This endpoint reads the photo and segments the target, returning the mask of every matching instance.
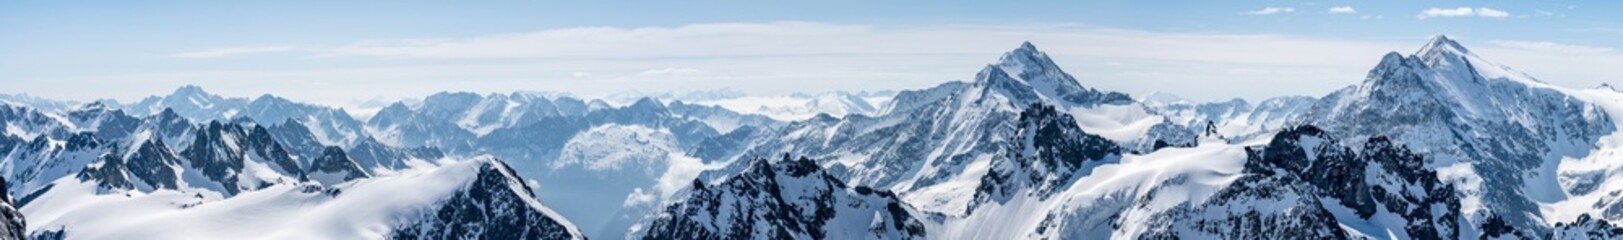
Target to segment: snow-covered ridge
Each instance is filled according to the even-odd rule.
[[[137,213],[163,220],[229,216],[244,222],[279,221],[268,226],[312,227],[283,221],[316,219],[348,230],[306,229],[317,233],[243,230],[278,237],[372,238],[441,235],[452,232],[500,233],[493,238],[580,236],[570,222],[596,237],[658,237],[1070,239],[1205,238],[1370,238],[1374,239],[1559,238],[1622,232],[1613,222],[1623,222],[1623,165],[1615,161],[1623,143],[1611,114],[1623,111],[1623,94],[1608,88],[1578,90],[1552,86],[1484,59],[1451,39],[1439,36],[1412,54],[1389,53],[1361,83],[1325,96],[1197,103],[1165,94],[1134,96],[1084,87],[1033,45],[1024,44],[983,68],[972,80],[900,92],[882,103],[848,93],[787,96],[782,104],[724,91],[629,97],[623,102],[524,92],[505,94],[444,93],[389,105],[368,119],[349,144],[333,144],[329,129],[349,129],[329,111],[304,111],[299,108],[229,108],[235,103],[189,86],[154,101],[191,107],[218,116],[289,116],[265,125],[252,117],[190,122],[178,108],[134,116],[123,106],[98,102],[62,113],[21,107],[0,108],[6,135],[0,135],[0,166],[27,212],[45,213],[57,229],[28,227],[37,234],[130,234],[136,238],[177,236],[167,231],[199,231],[202,236],[222,236],[224,231],[161,223],[123,223],[111,214]],[[461,189],[419,199],[411,210],[365,208],[344,216],[335,204],[359,191],[419,191],[419,183],[423,190]],[[411,159],[487,155],[500,157],[513,167],[479,167],[476,183],[453,188],[424,176],[467,166],[461,161],[429,163]],[[773,103],[799,110],[821,97],[838,107],[785,122],[719,104],[749,103],[754,110]],[[299,106],[269,95],[254,100],[268,106]],[[526,213],[488,218],[488,206]],[[352,225],[356,218],[412,220]],[[322,213],[316,216],[266,212],[262,209]],[[36,209],[45,207],[111,211],[107,213]],[[809,159],[761,160],[787,153]]]
[[[30,218],[29,230],[37,233],[60,232],[70,238],[95,239],[117,238],[122,239],[375,239],[408,235],[427,238],[451,237],[452,231],[486,237],[510,239],[579,239],[584,237],[571,224],[534,200],[529,191],[512,171],[498,161],[486,159],[442,161],[440,166],[427,165],[403,170],[393,175],[360,180],[325,188],[318,185],[278,185],[226,199],[200,199],[187,192],[169,190],[123,195],[99,195],[94,184],[70,179],[58,181],[53,189],[22,208],[23,213]],[[487,216],[475,219],[437,219],[437,212],[467,212]],[[470,199],[472,195],[511,196],[506,198]]]
[[[1142,100],[1159,115],[1166,116],[1168,120],[1195,131],[1203,132],[1210,123],[1215,133],[1240,141],[1281,130],[1289,126],[1317,100],[1313,97],[1301,96],[1291,96],[1268,98],[1256,103],[1252,103],[1243,99],[1234,99],[1227,101],[1197,103],[1164,93],[1154,93],[1159,98]]]
[[[688,104],[717,106],[743,114],[758,114],[782,121],[803,120],[822,114],[838,117],[855,114],[870,115],[896,95],[896,91],[861,91],[857,92],[839,91],[831,91],[816,93],[796,93],[784,95],[751,95],[728,89],[682,91],[653,94],[633,91],[611,95],[605,98],[609,103],[617,105],[628,105],[642,98],[651,98],[666,102],[683,102]]]
[[[1546,84],[1527,75],[1487,60],[1447,37],[1437,36],[1413,54],[1406,56],[1395,52],[1385,55],[1362,83],[1329,94],[1308,108],[1298,121],[1322,127],[1328,131],[1346,134],[1354,141],[1373,136],[1387,136],[1427,156],[1427,166],[1438,171],[1443,178],[1458,184],[1465,203],[1460,210],[1475,229],[1499,229],[1498,225],[1511,225],[1515,235],[1542,235],[1553,222],[1544,219],[1544,205],[1562,201],[1572,195],[1560,187],[1557,170],[1563,159],[1582,158],[1591,154],[1602,137],[1615,134],[1617,127],[1610,111],[1600,106],[1601,102],[1580,97],[1571,90]]]
[[[926,228],[918,213],[903,204],[890,192],[863,187],[850,187],[825,172],[813,161],[805,158],[790,159],[786,154],[782,160],[754,159],[740,172],[711,183],[695,180],[684,196],[635,225],[627,237],[639,239],[717,239],[726,238],[749,239],[922,239],[928,237]]]

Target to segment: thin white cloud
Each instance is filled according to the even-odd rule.
[[[165,92],[182,83],[201,84],[223,94],[246,97],[266,93],[342,106],[352,100],[353,89],[374,89],[366,95],[408,99],[442,91],[510,92],[516,89],[575,92],[585,97],[620,92],[634,86],[640,90],[734,88],[757,94],[783,94],[803,91],[926,88],[946,81],[971,79],[976,71],[1023,41],[1032,41],[1087,86],[1126,92],[1164,91],[1197,99],[1321,94],[1360,81],[1387,51],[1411,52],[1426,40],[1422,35],[1406,41],[1344,40],[1269,34],[1235,34],[1196,32],[1167,32],[1098,27],[1076,24],[942,25],[889,26],[791,22],[728,23],[642,28],[597,27],[558,29],[497,35],[373,41],[303,48],[296,52],[328,55],[341,61],[375,63],[356,67],[290,66],[262,69],[142,71],[72,76],[54,76],[20,79],[14,91],[60,94],[52,97],[78,98],[115,97],[125,101]],[[1580,55],[1547,49],[1587,50],[1547,45],[1462,41],[1478,54],[1559,85],[1587,87],[1604,80],[1623,79],[1623,70],[1610,64],[1623,61],[1620,51],[1593,51]],[[72,90],[86,84],[121,90],[111,93]],[[422,59],[408,64],[376,60],[389,58]],[[371,88],[381,84],[392,86],[385,89]]]
[[[1472,17],[1497,18],[1502,19],[1508,17],[1510,13],[1500,10],[1484,7],[1475,8],[1467,7],[1459,7],[1455,8],[1431,8],[1423,10],[1416,17],[1420,19],[1425,19],[1443,17]]]
[[[869,55],[878,56],[940,55],[973,56],[995,55],[1022,41],[1032,41],[1050,52],[1103,57],[1121,57],[1187,61],[1241,61],[1250,63],[1336,65],[1341,64],[1319,59],[1292,59],[1290,51],[1306,50],[1357,53],[1353,51],[1315,49],[1315,43],[1273,35],[1169,33],[1124,29],[1102,28],[1071,24],[983,25],[955,25],[912,27],[899,27],[793,22],[739,23],[697,24],[668,28],[621,28],[599,27],[559,29],[525,33],[461,38],[411,39],[387,41],[371,41],[326,48],[318,53],[330,57],[359,57],[451,59],[612,60],[632,60],[735,57],[745,58]],[[1351,50],[1383,51],[1369,45]],[[660,66],[654,70],[663,70],[669,66]],[[1044,42],[1059,43],[1049,47]]]
[[[295,49],[291,47],[279,46],[271,47],[250,47],[228,48],[213,49],[200,51],[188,52],[172,54],[171,57],[197,59],[219,58],[237,55],[269,53],[294,51]]]
[[[1614,51],[1613,48],[1560,43],[1544,41],[1520,41],[1497,40],[1488,42],[1501,47],[1530,50],[1563,53],[1608,53]]]
[[[1269,15],[1287,13],[1292,13],[1296,11],[1296,9],[1291,7],[1266,7],[1261,9],[1250,11],[1244,12],[1241,14],[1250,15]]]
[[[1473,8],[1465,7],[1461,7],[1457,8],[1432,8],[1423,10],[1417,17],[1423,19],[1437,17],[1456,17],[1471,16],[1475,15],[1475,11]]]
[[[707,72],[706,71],[690,68],[677,68],[669,67],[665,68],[645,70],[638,75],[648,77],[663,76],[668,76],[691,75],[703,74]]]
[[[1333,7],[1328,10],[1328,13],[1333,14],[1353,14],[1357,13],[1356,9],[1350,6],[1339,6],[1337,7]]]
[[[1495,18],[1504,18],[1510,15],[1508,12],[1484,7],[1485,8],[1477,8],[1477,15],[1482,17]]]

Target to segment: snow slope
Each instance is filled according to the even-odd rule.
[[[54,182],[56,186],[21,209],[31,219],[30,232],[62,231],[69,238],[88,239],[376,239],[405,234],[434,233],[426,229],[436,226],[435,212],[446,212],[471,194],[496,195],[503,194],[519,196],[510,202],[480,203],[483,207],[461,210],[484,216],[482,224],[461,227],[484,228],[464,233],[468,236],[519,236],[503,234],[529,234],[517,238],[540,239],[583,238],[573,226],[529,196],[529,191],[506,166],[488,158],[455,162],[441,162],[442,166],[421,166],[401,171],[395,175],[366,179],[326,188],[315,185],[278,185],[226,199],[201,199],[186,191],[161,190],[148,193],[98,194],[95,185],[69,178]],[[497,221],[521,219],[523,224],[504,230]]]
[[[1329,94],[1307,109],[1299,121],[1322,127],[1327,131],[1345,134],[1354,142],[1374,136],[1387,136],[1427,157],[1427,167],[1438,170],[1443,178],[1459,185],[1464,203],[1459,211],[1466,213],[1473,229],[1492,229],[1507,223],[1516,229],[1510,235],[1542,235],[1552,224],[1545,221],[1540,205],[1562,201],[1567,197],[1559,183],[1557,169],[1563,159],[1588,157],[1601,138],[1617,131],[1615,121],[1595,103],[1578,98],[1569,91],[1539,81],[1532,77],[1487,60],[1445,36],[1436,36],[1419,50],[1407,56],[1393,52],[1385,55],[1364,82]]]
[[[849,187],[827,174],[811,160],[804,158],[790,160],[786,154],[782,160],[754,159],[743,171],[711,183],[695,180],[684,195],[635,225],[626,237],[634,239],[926,239],[927,228],[919,218],[919,213],[902,204],[894,194],[865,187]]]

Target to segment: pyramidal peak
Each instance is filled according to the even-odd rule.
[[[1444,35],[1435,35],[1424,45],[1411,56],[1420,60],[1427,66],[1435,68],[1449,68],[1456,65],[1469,64],[1469,58],[1475,57],[1470,52],[1470,51],[1457,42]]]
[[[1027,72],[1039,72],[1047,70],[1058,70],[1057,66],[1047,54],[1039,50],[1031,43],[1028,41],[1022,43],[1019,47],[1002,55],[996,65],[1011,75],[1020,76]]]
[[[1436,35],[1416,53],[1415,57],[1428,67],[1453,71],[1459,75],[1473,75],[1486,79],[1500,79],[1513,81],[1534,86],[1548,85],[1527,74],[1489,60],[1473,53],[1457,41],[1444,35]]]
[[[1417,51],[1415,55],[1422,56],[1433,54],[1449,53],[1460,54],[1469,54],[1470,51],[1454,40],[1444,35],[1435,35],[1419,50]]]
[[[1065,72],[1044,52],[1039,50],[1031,42],[1024,42],[1017,48],[1002,55],[996,63],[988,65],[977,74],[974,85],[996,89],[1015,101],[1015,106],[1023,106],[1030,101],[1045,101],[1055,104],[1070,106],[1083,105],[1091,105],[1103,103],[1112,104],[1124,104],[1132,101],[1127,95],[1114,92],[1100,92],[1083,86],[1072,76]]]
[[[979,75],[977,81],[985,83],[990,81],[1011,80],[1018,82],[1020,86],[1043,85],[1047,82],[1053,82],[1049,78],[1064,74],[1050,58],[1028,41],[1022,43],[1019,47],[1005,53],[993,64],[988,65]],[[998,75],[1005,75],[1008,79],[999,78]],[[1078,85],[1071,81],[1071,85]]]
[[[1481,80],[1507,80],[1535,86],[1548,85],[1533,77],[1505,66],[1488,60],[1475,54],[1454,39],[1444,35],[1434,35],[1430,40],[1411,55],[1406,57],[1396,52],[1389,53],[1383,57],[1375,69],[1401,69],[1418,67],[1428,69],[1424,71],[1434,76],[1427,78],[1438,78],[1442,80],[1457,81],[1463,84],[1472,83],[1477,83]]]

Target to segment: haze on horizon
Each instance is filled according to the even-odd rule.
[[[948,81],[971,79],[975,71],[1024,41],[1032,41],[1088,87],[1139,94],[1155,90],[1202,101],[1294,95],[1319,96],[1356,82],[1387,52],[1411,53],[1430,36],[1446,33],[1479,54],[1557,85],[1581,89],[1623,78],[1622,53],[1623,21],[1609,9],[1619,9],[1620,3],[1477,1],[1333,1],[1329,2],[1185,1],[1152,4],[1132,1],[935,4],[924,2],[715,3],[553,2],[458,4],[420,2],[377,2],[246,4],[174,1],[141,3],[83,4],[56,2],[0,2],[0,73],[1,93],[83,101],[108,97],[125,102],[167,93],[182,85],[196,85],[227,97],[252,97],[267,94],[345,108],[367,101],[416,98],[443,91],[501,92],[526,91],[568,92],[583,96],[602,96],[626,91],[659,92],[728,88],[760,96],[801,92],[921,89]]]

